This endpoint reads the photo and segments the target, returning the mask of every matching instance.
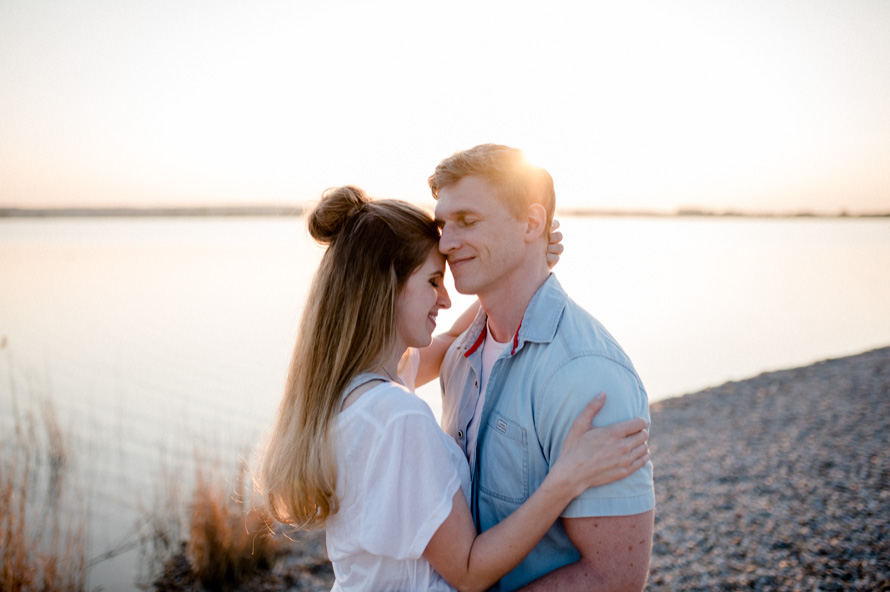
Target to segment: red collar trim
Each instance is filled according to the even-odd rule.
[[[519,330],[521,329],[522,323],[521,321],[520,324],[514,336],[512,352],[511,350],[511,356],[515,354],[518,344]]]
[[[474,344],[465,352],[464,357],[469,358],[484,342],[487,331],[487,327],[483,326],[483,329]],[[521,321],[514,336],[513,343],[513,347],[510,356],[514,355],[518,347],[519,339],[519,332],[523,323]]]
[[[483,344],[487,331],[486,325],[483,325],[483,329],[475,342],[464,354],[467,359]]]

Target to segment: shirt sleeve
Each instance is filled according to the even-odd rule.
[[[650,418],[647,395],[635,374],[614,361],[596,356],[586,356],[573,360],[557,371],[546,394],[547,404],[536,405],[541,415],[536,424],[539,440],[551,466],[557,461],[565,438],[574,420],[595,395],[601,391],[606,392],[606,403],[593,419],[593,426],[600,427],[641,416],[649,424]],[[621,516],[633,515],[651,510],[655,505],[652,462],[650,462],[626,478],[606,485],[588,489],[569,504],[563,513],[562,517]]]
[[[363,489],[367,494],[363,507],[361,531],[361,546],[371,553],[391,557],[399,560],[420,558],[435,532],[451,512],[453,497],[460,487],[460,480],[432,415],[412,411],[400,415],[388,422],[369,459],[368,480]]]

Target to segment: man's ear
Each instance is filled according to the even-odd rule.
[[[548,238],[547,218],[546,209],[540,204],[534,203],[529,206],[527,213],[527,227],[525,233],[525,239],[528,244],[536,241],[542,237]]]

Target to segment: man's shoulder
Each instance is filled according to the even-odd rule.
[[[630,360],[617,341],[599,320],[570,297],[553,273],[536,293],[526,313],[520,333],[520,338],[541,345],[535,350],[556,362],[581,357],[593,357],[631,367]]]
[[[587,362],[601,362],[606,365],[617,364],[635,372],[630,358],[615,338],[602,323],[589,312],[570,298],[568,298],[554,337],[548,349],[552,353],[566,362],[580,358],[588,358]]]

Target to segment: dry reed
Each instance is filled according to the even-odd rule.
[[[282,551],[282,541],[272,536],[274,522],[265,511],[254,507],[250,499],[250,475],[246,462],[242,462],[234,483],[219,476],[211,468],[220,464],[198,459],[196,463],[195,484],[185,526],[177,524],[176,516],[181,506],[168,500],[159,505],[164,509],[154,517],[152,528],[157,561],[159,551],[166,554],[162,559],[163,572],[154,581],[155,589],[186,589],[182,584],[193,583],[206,590],[226,590],[235,588],[271,567]],[[187,540],[182,542],[179,532],[187,535]]]
[[[206,587],[215,589],[235,585],[260,570],[271,567],[279,546],[276,541],[270,537],[272,521],[264,512],[252,506],[245,497],[247,474],[246,468],[242,465],[234,494],[226,494],[226,490],[213,480],[198,472],[189,530],[188,555],[198,580]]]
[[[34,413],[19,414],[13,383],[13,434],[10,440],[4,440],[0,455],[0,591],[5,592],[78,592],[86,590],[88,570],[84,554],[88,510],[77,501],[77,496],[61,487],[68,467],[69,453],[65,433],[60,426],[51,401],[43,398],[40,405],[44,436],[39,436]],[[47,491],[41,495],[40,485],[46,485]],[[63,511],[62,505],[67,503],[69,507]]]

